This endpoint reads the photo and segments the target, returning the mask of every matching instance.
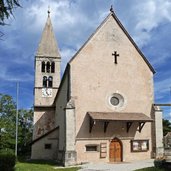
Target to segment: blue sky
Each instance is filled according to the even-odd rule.
[[[171,103],[171,22],[171,0],[131,0],[127,1],[119,0],[35,0],[19,0],[23,8],[17,8],[14,13],[15,18],[12,17],[6,21],[9,25],[3,26],[0,27],[0,31],[4,33],[4,35],[0,41],[0,66],[1,70],[0,75],[0,92],[6,94],[12,95],[16,100],[16,82],[20,81],[19,104],[19,108],[30,108],[33,104],[34,69],[34,58],[47,17],[48,6],[50,6],[52,22],[62,58],[62,70],[63,72],[67,62],[83,44],[108,14],[111,5],[113,5],[116,14],[124,26],[156,71],[154,76],[155,98],[155,103]],[[164,117],[171,120],[171,108],[165,108]]]

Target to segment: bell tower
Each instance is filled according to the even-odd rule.
[[[38,48],[37,52],[35,56],[35,75],[34,96],[34,121],[33,140],[53,129],[55,125],[54,121],[55,109],[53,105],[54,100],[56,96],[59,87],[60,81],[60,68],[61,58],[53,29],[50,16],[50,12],[48,9],[48,15],[47,19]]]

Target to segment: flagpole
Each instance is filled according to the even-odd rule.
[[[16,95],[16,137],[15,150],[15,156],[17,157],[18,143],[18,101],[19,87],[19,82],[17,82],[17,87],[15,88],[17,88],[16,92],[17,90]]]
[[[171,106],[170,109],[169,116],[170,116],[169,118],[171,121],[170,117],[171,119]],[[171,86],[170,88],[170,104],[171,102]]]

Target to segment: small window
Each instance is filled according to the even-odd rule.
[[[98,145],[86,145],[86,151],[98,151]]]
[[[52,148],[52,144],[45,144],[44,148],[47,149],[51,149]]]
[[[50,73],[50,62],[47,62],[46,67],[46,72],[49,73]]]
[[[51,75],[48,79],[48,87],[52,87],[53,85],[53,77]]]
[[[134,152],[142,152],[150,150],[149,149],[149,140],[132,140],[131,143],[131,151]]]
[[[43,78],[43,87],[47,87],[47,77],[45,75]]]
[[[45,63],[46,62],[42,61],[41,68],[41,72],[45,72]]]
[[[51,73],[54,73],[55,71],[55,62],[52,62],[51,65]]]
[[[109,103],[112,108],[114,107],[114,109],[123,107],[124,105],[125,100],[124,99],[122,95],[118,93],[113,93],[109,98]]]
[[[111,97],[110,101],[113,106],[117,106],[119,103],[119,99],[116,97]]]

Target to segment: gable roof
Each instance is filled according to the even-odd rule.
[[[57,43],[55,37],[55,36],[52,25],[49,13],[48,16],[42,35],[41,40],[42,41],[40,41],[36,55],[36,56],[51,57],[56,57],[60,58],[60,55]]]
[[[58,129],[59,129],[59,126],[56,127],[48,132],[39,137],[31,142],[30,145],[31,145],[45,137],[53,132]]]
[[[141,51],[136,44],[129,34],[121,23],[119,19],[118,19],[116,15],[112,10],[109,14],[103,21],[95,31],[88,39],[83,45],[70,60],[69,63],[71,63],[79,53],[86,45],[92,38],[101,28],[107,21],[112,15],[113,18],[117,23],[122,30],[130,41],[141,56],[150,69],[153,73],[154,75],[155,73],[155,71],[151,64],[149,62]]]

